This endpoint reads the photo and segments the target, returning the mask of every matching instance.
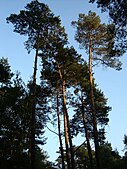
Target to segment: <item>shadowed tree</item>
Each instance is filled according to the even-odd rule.
[[[84,132],[86,139],[86,143],[88,151],[89,158],[90,168],[94,168],[92,156],[92,152],[90,143],[91,141],[89,140],[93,139],[93,129],[91,103],[90,93],[89,80],[88,71],[86,74],[85,71],[85,67],[84,64],[80,76],[80,72],[78,75],[78,84],[75,88],[74,91],[74,95],[72,103],[72,107],[74,108],[75,114],[74,114],[71,122],[72,134],[74,134],[74,136],[76,136],[80,133],[83,134]],[[104,141],[105,137],[105,131],[104,129],[107,124],[109,120],[108,117],[108,113],[110,109],[111,108],[106,105],[107,104],[107,100],[104,96],[102,92],[98,89],[97,88],[95,84],[93,87],[94,92],[95,110],[96,114],[97,124],[99,128],[98,135],[98,140],[101,145]]]
[[[20,169],[24,168],[29,167],[29,161],[27,153],[28,145],[28,140],[27,142],[29,131],[29,113],[27,112],[22,111],[23,105],[24,100],[26,96],[26,92],[22,81],[18,74],[17,74],[15,78],[14,76],[12,81],[11,77],[15,74],[12,73],[9,65],[7,59],[2,58],[0,64],[4,73],[1,77],[0,88],[0,167],[4,169],[10,168],[13,169],[18,166]]]
[[[74,157],[72,141],[72,137],[70,129],[69,115],[68,108],[68,100],[67,91],[69,87],[73,87],[71,86],[78,81],[75,80],[75,76],[77,76],[78,72],[78,67],[80,67],[78,63],[78,62],[81,58],[80,57],[74,49],[73,47],[69,48],[70,47],[64,47],[61,45],[57,46],[56,47],[56,52],[52,55],[52,59],[50,56],[50,59],[46,58],[45,62],[47,62],[42,72],[42,77],[44,77],[51,83],[54,88],[54,93],[56,96],[56,93],[59,94],[59,102],[63,105],[59,106],[59,107],[63,116],[64,122],[64,130],[65,142],[66,152],[67,164],[68,168],[74,168]],[[59,92],[59,93],[56,92],[60,91]]]
[[[5,169],[9,169],[7,168],[13,169],[17,168],[22,169],[29,169],[30,167],[29,152],[29,142],[31,123],[30,116],[31,118],[31,104],[32,98],[30,93],[32,86],[30,84],[26,87],[21,79],[17,73],[12,80],[11,76],[12,74],[14,75],[11,71],[10,67],[6,59],[6,63],[4,66],[4,62],[0,62],[4,71],[6,76],[7,73],[6,80],[7,83],[3,85],[3,83],[1,79],[0,86],[0,168]],[[35,129],[36,139],[34,143],[43,145],[45,142],[45,138],[43,137],[44,131],[44,125],[46,122],[46,118],[47,118],[46,114],[47,110],[46,105],[44,108],[44,101],[46,98],[40,96],[40,91],[43,89],[39,87],[41,86],[37,86],[36,93],[37,99],[37,103],[40,107],[36,107],[36,131]],[[3,77],[5,83],[5,77],[4,78]],[[4,60],[3,58],[2,61]]]
[[[74,146],[74,153],[75,151],[74,155],[75,163],[75,168],[78,169],[86,169],[90,168],[90,167],[89,163],[90,165],[89,159],[87,146],[84,144],[83,143],[80,147]],[[59,156],[56,160],[57,164],[55,165],[58,166],[60,169],[61,163],[61,157]],[[92,155],[94,156],[94,151],[92,151]],[[67,167],[66,164],[65,166]]]
[[[92,151],[90,143],[88,128],[87,121],[85,113],[85,107],[87,106],[85,102],[84,94],[85,92],[83,91],[88,87],[85,87],[89,84],[88,73],[88,68],[86,64],[87,63],[83,64],[82,64],[79,73],[78,71],[77,80],[77,84],[74,89],[74,95],[75,95],[72,102],[71,103],[73,108],[74,106],[74,111],[76,112],[73,116],[72,120],[71,121],[72,124],[71,125],[72,131],[77,135],[83,128],[83,133],[85,133],[87,149],[88,149],[89,163],[89,167],[92,169],[93,169],[93,162]],[[79,123],[79,124],[74,122],[78,121]],[[80,126],[83,124],[83,125],[81,128]],[[85,89],[83,89],[84,87]]]
[[[8,59],[6,58],[1,58],[0,61],[0,83],[3,85],[7,85],[11,82],[10,81],[14,74],[11,72],[10,65],[8,63]]]

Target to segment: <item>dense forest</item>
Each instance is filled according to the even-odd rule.
[[[109,67],[119,71],[122,69],[121,56],[126,52],[127,44],[126,40],[127,16],[127,7],[126,0],[89,0],[89,3],[96,3],[102,12],[108,12],[110,17],[110,24],[102,23],[99,16],[95,12],[89,11],[87,14],[81,13],[76,21],[72,21],[72,26],[75,30],[75,39],[79,45],[87,55],[87,59],[84,59],[82,55],[77,52],[74,47],[69,45],[68,36],[64,28],[61,24],[61,19],[52,12],[47,5],[36,0],[33,0],[20,10],[18,14],[11,14],[6,18],[7,24],[12,24],[14,32],[19,34],[28,38],[24,43],[24,47],[29,54],[34,53],[34,67],[31,78],[26,85],[22,79],[20,73],[13,73],[7,58],[1,57],[0,62],[0,168],[3,169],[123,169],[127,168],[127,136],[125,132],[123,143],[124,145],[124,154],[122,157],[117,150],[113,150],[112,144],[106,141],[106,127],[109,122],[109,115],[112,108],[108,104],[108,100],[105,96],[103,91],[99,87],[95,80],[93,68],[99,64],[107,68]],[[55,162],[48,160],[48,152],[44,151],[43,147],[46,143],[47,139],[44,132],[48,129],[58,137],[59,142],[59,146],[57,150],[58,156]],[[79,136],[82,138],[82,145],[75,145],[73,140]],[[37,72],[40,71],[40,79],[37,83]],[[38,63],[40,60],[41,70],[38,69]],[[57,127],[57,132],[53,130]]]

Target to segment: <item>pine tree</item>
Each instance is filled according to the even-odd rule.
[[[120,69],[121,64],[119,60],[118,61],[119,54],[119,50],[114,49],[114,42],[115,34],[113,30],[114,30],[114,26],[113,25],[109,25],[101,24],[101,22],[99,16],[96,16],[96,13],[94,12],[89,11],[88,15],[83,14],[79,14],[79,16],[78,21],[73,21],[72,24],[77,30],[76,31],[75,39],[79,42],[80,46],[85,49],[88,54],[89,58],[88,57],[89,77],[90,93],[91,101],[91,105],[93,121],[94,136],[95,150],[96,160],[97,164],[97,168],[100,169],[99,154],[98,131],[97,133],[97,122],[95,108],[94,94],[93,87],[93,71],[92,69],[93,65],[93,61],[99,62],[103,64],[104,65],[112,67],[118,69]],[[112,29],[112,33],[111,31]]]
[[[36,101],[36,97],[35,92],[36,94],[36,89],[37,61],[40,49],[44,55],[48,54],[48,56],[52,47],[52,51],[53,50],[52,46],[53,38],[55,38],[55,34],[58,33],[58,26],[60,22],[59,18],[54,16],[54,15],[50,10],[47,5],[46,5],[35,0],[28,4],[25,8],[25,10],[21,10],[19,14],[11,14],[7,19],[7,23],[11,22],[14,26],[14,32],[16,32],[20,34],[21,35],[27,35],[28,39],[25,43],[26,48],[29,52],[33,49],[35,49],[35,59],[34,63],[33,82],[33,90],[31,94],[33,95],[33,100],[31,118],[31,154],[30,152],[31,160],[31,169],[34,169],[35,167],[35,127],[36,122],[35,115]]]
[[[59,101],[62,105],[60,110],[62,110],[63,117],[64,121],[64,130],[65,142],[66,152],[67,164],[68,168],[74,168],[74,157],[72,141],[72,137],[70,128],[70,124],[68,108],[67,109],[68,105],[67,98],[68,98],[66,93],[68,89],[69,88],[76,83],[75,76],[77,76],[79,64],[78,65],[78,61],[80,61],[80,57],[74,49],[73,47],[69,48],[70,47],[64,47],[59,45],[56,49],[56,51],[52,57],[51,59],[51,56],[49,61],[48,57],[45,61],[45,66],[42,72],[42,76],[51,83],[53,88],[54,92],[55,93],[59,94]]]
[[[80,71],[78,74],[78,78],[77,80],[78,82],[74,89],[73,100],[71,104],[74,109],[75,113],[72,119],[71,124],[72,132],[74,136],[76,136],[80,133],[84,133],[86,138],[86,144],[87,144],[90,166],[90,168],[93,168],[94,165],[92,165],[93,163],[92,151],[90,143],[90,140],[93,139],[93,130],[92,115],[90,91],[89,82],[88,69],[87,65],[82,65],[81,73]],[[100,129],[99,129],[98,133],[99,137],[98,140],[101,145],[104,142],[105,138],[105,130],[104,132],[105,125],[107,125],[109,120],[108,117],[108,112],[110,111],[110,107],[107,106],[107,100],[104,96],[102,92],[96,87],[98,85],[94,85],[93,87],[94,91],[95,111],[96,113],[97,123]]]

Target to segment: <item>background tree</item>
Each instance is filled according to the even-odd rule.
[[[29,114],[28,112],[24,114],[22,111],[23,107],[23,103],[26,93],[25,89],[23,86],[22,80],[17,75],[16,78],[14,78],[13,82],[8,74],[13,74],[7,61],[5,66],[3,61],[3,66],[4,70],[7,70],[6,67],[10,68],[6,71],[4,75],[8,75],[5,77],[7,77],[5,85],[0,87],[0,92],[1,90],[0,97],[0,146],[0,162],[1,168],[6,169],[11,167],[12,169],[16,167],[21,163],[20,168],[25,168],[29,167],[29,163],[27,151],[28,149],[28,143],[29,123]],[[5,79],[4,77],[4,81],[5,83]]]
[[[101,145],[100,148],[100,156],[101,166],[107,168],[107,169],[111,169],[118,168],[116,169],[122,168],[122,161],[120,156],[117,150],[112,150],[112,147],[110,143],[105,143]]]
[[[124,150],[124,155],[122,159],[122,165],[120,165],[124,168],[126,168],[127,166],[127,135],[125,133],[123,143],[124,143],[124,147],[123,152]]]
[[[83,169],[90,168],[89,161],[88,152],[86,144],[85,143],[80,146],[81,147],[74,146],[74,152],[75,166],[76,169]],[[57,164],[55,165],[58,166],[60,169],[61,163],[61,157],[59,156],[56,160]],[[94,151],[92,151],[92,154],[94,154]],[[67,167],[66,164],[65,167]]]
[[[12,77],[13,77],[13,73],[11,71],[10,64],[9,66],[8,59],[6,58],[1,58],[0,61],[0,81],[1,85],[5,85],[9,84]]]
[[[2,81],[1,83],[0,90],[0,162],[1,168],[6,169],[11,167],[11,169],[18,168],[24,169],[30,167],[29,154],[30,135],[30,131],[31,103],[31,96],[30,91],[32,86],[29,84],[29,88],[26,87],[21,79],[18,74],[11,79],[9,75],[14,75],[11,71],[10,67],[7,61],[5,65],[3,61],[2,67],[5,71],[7,66],[9,69],[5,72],[5,76],[6,74],[8,75],[8,79],[6,79],[7,82],[4,86]],[[43,137],[44,131],[44,125],[46,121],[45,109],[47,110],[48,109],[43,106],[44,98],[40,100],[40,88],[38,85],[36,92],[37,100],[37,104],[40,105],[39,108],[36,108],[36,132],[35,130],[36,137],[36,141],[35,139],[36,144],[41,144],[42,146],[45,142],[45,138]],[[44,114],[41,114],[43,110]],[[5,83],[5,78],[4,77],[4,81]]]
[[[74,136],[76,136],[80,133],[84,135],[85,134],[86,139],[86,143],[88,150],[89,160],[91,168],[93,168],[92,155],[92,149],[90,143],[93,138],[93,128],[91,108],[91,104],[89,92],[90,88],[89,86],[89,82],[88,73],[86,75],[85,72],[83,77],[82,75],[82,80],[78,82],[78,87],[77,85],[74,91],[75,95],[72,102],[72,106],[74,109],[75,113],[73,116],[71,124],[72,132]],[[99,128],[98,135],[99,136],[98,140],[101,145],[105,140],[105,125],[107,125],[109,120],[108,117],[108,113],[110,109],[111,108],[106,105],[107,103],[107,99],[105,99],[103,93],[98,89],[97,88],[95,84],[94,89],[95,107],[96,116],[97,120],[97,124]],[[78,80],[80,79],[79,76],[80,77],[78,73]]]
[[[91,168],[89,155],[87,145],[85,144],[81,144],[83,145],[79,147],[75,147],[75,159],[76,163],[75,161],[76,165],[76,168],[78,169],[82,168],[81,169]],[[94,161],[94,151],[93,150],[91,151],[93,159],[91,160],[93,160],[93,164],[95,164]],[[96,167],[94,165],[91,167]]]
[[[125,146],[124,149],[125,152],[127,149],[127,135],[124,135],[124,139],[123,142]],[[125,153],[126,155],[126,152]]]

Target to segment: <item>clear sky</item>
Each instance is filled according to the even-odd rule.
[[[122,57],[123,69],[119,72],[110,68],[106,69],[101,67],[101,66],[94,69],[95,75],[95,79],[98,86],[104,93],[106,98],[108,98],[108,105],[112,107],[112,111],[111,111],[109,116],[110,120],[109,124],[107,128],[107,140],[112,143],[113,149],[117,148],[121,155],[123,154],[121,150],[124,148],[123,139],[125,134],[127,134],[127,88],[126,90],[127,82],[127,59],[126,54]],[[1,0],[0,3],[0,57],[8,57],[11,67],[14,72],[17,70],[21,72],[21,75],[24,81],[28,81],[32,75],[33,69],[33,58],[34,58],[32,53],[28,55],[26,49],[24,49],[24,44],[25,38],[13,32],[13,26],[6,23],[6,18],[12,13],[17,13],[25,7],[27,3],[32,2],[29,0]],[[56,16],[60,16],[63,26],[64,26],[69,39],[70,45],[73,45],[78,52],[82,54],[85,59],[86,55],[84,51],[79,49],[78,44],[74,39],[75,30],[71,27],[71,21],[78,19],[78,14],[83,13],[87,14],[89,10],[96,12],[99,15],[103,22],[108,22],[108,16],[106,13],[102,14],[100,9],[97,9],[95,4],[92,5],[88,3],[88,0],[40,0],[40,2],[45,2]],[[47,136],[49,136],[48,143],[45,147],[49,153],[51,160],[54,160],[56,156],[55,154],[55,150],[59,145],[58,140],[56,136],[48,132]]]

